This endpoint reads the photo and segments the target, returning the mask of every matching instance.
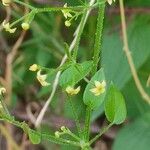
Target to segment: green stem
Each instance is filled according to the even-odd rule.
[[[81,136],[81,128],[78,116],[75,109],[74,105],[70,97],[69,99],[69,103],[71,107],[75,120],[76,125],[78,132],[79,136]]]
[[[91,113],[92,111],[90,107],[88,106],[87,105],[86,112],[85,125],[84,133],[84,137],[86,141],[89,141],[90,129],[90,125]]]
[[[40,12],[48,12],[53,11],[66,10],[64,9],[69,10],[67,9],[72,10],[78,11],[81,10],[82,11],[84,9],[88,9],[86,10],[95,8],[99,5],[101,5],[105,3],[107,1],[105,0],[104,0],[98,3],[96,3],[92,6],[88,6],[83,3],[81,3],[85,6],[81,6],[69,7],[66,8],[62,7],[55,7],[41,8],[37,8]],[[36,8],[28,4],[19,0],[12,0],[15,2],[21,5],[31,9],[31,10],[36,9]]]
[[[89,141],[89,145],[91,145],[93,143],[99,138],[107,131],[108,131],[108,129],[114,124],[112,123],[110,124],[106,127],[103,128],[98,135],[97,135],[92,139]]]
[[[25,3],[18,0],[12,0],[15,2],[26,7],[32,9],[36,9],[34,7],[30,5]]]
[[[71,132],[66,133],[75,139],[75,140],[80,141],[80,138],[73,133]]]
[[[31,13],[27,14],[17,20],[10,24],[10,27],[12,27],[23,20],[30,15],[30,14]]]
[[[96,73],[98,64],[100,57],[101,48],[102,46],[101,47],[102,43],[102,36],[103,26],[104,20],[105,8],[105,4],[101,5],[99,5],[99,9],[97,23],[97,27],[95,37],[94,51],[93,60],[94,64],[93,71],[92,70],[93,75]]]
[[[36,133],[41,135],[42,139],[45,139],[57,144],[66,145],[71,145],[75,146],[80,147],[80,143],[78,142],[73,141],[61,138],[56,138],[56,137],[52,135],[48,135],[44,133],[37,132],[38,131],[33,130],[35,132],[36,132]],[[28,130],[32,130],[32,129],[30,129],[28,125],[26,123],[22,122],[21,122],[14,120],[14,117],[5,115],[6,114],[1,114],[0,117],[3,120],[16,126],[17,127],[21,128],[26,134],[28,134]]]
[[[78,31],[79,34],[77,36],[76,44],[74,48],[73,59],[76,60],[79,47],[81,36],[84,28],[85,22],[84,21],[86,17],[87,12],[86,10],[83,14],[80,24],[79,29],[79,33]]]
[[[98,3],[96,3],[92,6],[85,6],[87,5],[81,6],[74,6],[73,8],[73,6],[65,8],[63,7],[50,7],[40,8],[36,8],[26,3],[22,2],[18,0],[12,0],[15,2],[21,5],[31,9],[31,10],[36,9],[39,11],[37,12],[46,12],[57,11],[64,10],[68,10],[72,11],[73,10],[78,11],[82,11],[84,9],[88,9],[86,10],[90,9],[95,8],[98,6]],[[101,4],[106,3],[104,2],[106,1],[102,1],[102,2],[99,3]]]

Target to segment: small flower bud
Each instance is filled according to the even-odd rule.
[[[71,26],[71,22],[67,20],[65,22],[65,26],[70,27]]]
[[[58,138],[60,137],[60,132],[58,131],[55,132],[55,137]]]
[[[29,23],[23,22],[21,25],[24,30],[28,30],[30,27]]]
[[[62,126],[61,129],[63,132],[66,132],[66,127],[64,126]]]
[[[0,90],[0,95],[4,94],[5,92],[6,94],[6,89],[3,87],[1,87]]]

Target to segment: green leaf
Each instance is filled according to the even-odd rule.
[[[105,114],[109,122],[110,121],[112,123],[117,124],[121,124],[123,121],[124,123],[124,121],[126,117],[126,107],[124,99],[122,95],[118,90],[112,83],[107,94],[105,104]]]
[[[72,65],[67,69],[63,72],[60,78],[60,85],[64,88],[66,88],[68,86],[73,86],[86,76],[91,70],[93,63],[92,61],[87,61],[81,64],[74,64]]]
[[[141,118],[136,119],[134,122],[133,122],[129,124],[120,130],[116,138],[112,149],[115,150],[149,150],[150,148],[150,118],[150,114],[146,114]]]
[[[127,108],[128,116],[130,119],[134,119],[138,117],[138,119],[140,115],[141,116],[145,113],[146,113],[150,112],[150,105],[147,104],[142,98],[138,90],[137,89],[137,88],[133,79],[129,81],[123,89],[123,95],[125,95],[126,104]],[[145,71],[143,74],[142,69],[140,74],[139,72],[139,76],[142,84],[145,90],[149,95],[150,93],[150,89],[145,87],[148,77],[145,73]]]
[[[41,134],[31,129],[29,129],[28,132],[29,137],[30,141],[34,144],[39,144],[41,141]]]
[[[91,80],[86,87],[84,92],[83,99],[84,103],[89,106],[92,108],[90,109],[95,109],[99,107],[102,103],[103,102],[105,97],[105,93],[102,94],[98,96],[96,96],[89,90],[93,88],[94,88],[94,81],[99,81],[101,82],[105,80],[105,76],[103,70],[104,69],[100,69],[100,70],[96,72],[96,73],[92,78]]]

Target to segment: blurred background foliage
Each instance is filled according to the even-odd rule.
[[[21,45],[13,63],[12,78],[13,84],[13,93],[10,106],[10,110],[18,119],[27,121],[32,124],[26,108],[30,107],[32,112],[36,117],[51,91],[51,87],[41,87],[36,80],[35,75],[27,69],[34,63],[50,68],[54,68],[58,66],[62,58],[65,53],[64,48],[64,42],[70,44],[73,38],[73,34],[80,20],[74,21],[70,28],[64,27],[64,19],[61,13],[43,13],[37,15],[31,25],[31,29],[27,33],[23,42]],[[99,66],[103,67],[106,74],[107,81],[113,80],[113,81],[123,93],[126,100],[128,115],[127,120],[121,127],[114,127],[99,141],[93,146],[97,150],[107,150],[111,149],[116,150],[149,150],[150,134],[150,106],[144,102],[139,93],[132,78],[127,60],[123,50],[119,8],[117,0],[116,3],[112,6],[107,5],[105,16],[105,20],[103,36],[103,44],[101,56],[101,60]],[[139,0],[133,1],[129,0],[125,0],[129,43],[132,56],[133,57],[138,74],[146,91],[150,94],[150,87],[145,87],[150,73],[150,0]],[[66,100],[65,93],[64,95],[59,87],[58,90],[43,121],[42,129],[46,132],[51,132],[63,125],[74,128],[73,116]],[[79,51],[78,60],[80,62],[91,59],[93,51],[94,38],[97,18],[97,11],[95,8],[92,12],[87,22],[82,38]],[[2,30],[0,33],[0,76],[4,78],[7,54],[11,51],[11,48],[19,36],[22,28],[18,26],[19,30],[14,34],[8,34]],[[38,7],[53,6],[63,6],[66,2],[72,6],[81,4],[76,0],[36,0],[32,1],[28,1],[33,5]],[[93,114],[93,123],[91,131],[92,135],[97,133],[99,128],[106,122],[103,113],[103,107],[97,109]],[[40,146],[30,146],[31,149],[49,150],[58,149],[66,150],[75,148],[57,146],[47,142],[43,142]],[[74,100],[80,119],[83,120],[85,108],[82,99],[82,93]],[[11,20],[15,20],[23,14],[23,8],[15,6],[11,9],[12,16]],[[0,4],[0,22],[4,20],[6,14],[3,6]],[[14,129],[17,130],[16,136],[22,137],[20,130]],[[49,81],[53,81],[54,77],[49,77]],[[1,141],[1,150],[5,147]],[[17,142],[19,143],[18,137],[15,137]],[[85,84],[82,80],[81,84],[84,86]]]

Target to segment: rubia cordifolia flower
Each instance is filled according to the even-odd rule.
[[[30,66],[29,69],[31,71],[36,72],[37,70],[37,76],[36,76],[38,81],[39,81],[42,86],[48,86],[51,84],[46,81],[47,77],[47,74],[42,74],[41,71],[42,73],[42,69],[40,68],[41,67],[36,64],[34,64]]]
[[[8,21],[7,24],[5,19],[2,24],[4,29],[10,33],[14,33],[16,30],[16,28],[11,28],[10,23]]]
[[[38,70],[39,68],[37,64],[34,64],[30,66],[29,70],[34,72]]]
[[[80,86],[79,86],[76,88],[69,86],[68,86],[65,91],[67,92],[67,94],[71,95],[75,95],[79,93],[80,89]]]
[[[110,5],[114,2],[113,1],[115,2],[115,0],[107,0],[107,1]]]
[[[40,69],[37,73],[37,79],[40,83],[42,86],[49,86],[51,84],[46,81],[47,77],[47,74],[41,74],[42,69],[41,71]]]
[[[64,10],[62,10],[62,12],[65,18],[67,19],[72,17],[72,13],[71,15],[70,10],[66,9]],[[64,8],[67,8],[67,2],[64,6]]]
[[[9,6],[11,2],[11,0],[2,0],[2,4],[5,6]]]
[[[66,18],[65,25],[66,26],[68,27],[71,26],[71,18],[73,18],[72,14],[71,14],[69,9],[67,9],[67,4],[67,2],[64,6],[65,9],[66,7],[66,9],[62,10],[62,12],[65,18]],[[68,19],[69,19],[69,20],[68,21]]]
[[[99,95],[104,93],[106,89],[106,82],[104,81],[100,82],[98,81],[94,81],[95,83],[95,87],[89,90],[96,96],[100,96]]]

